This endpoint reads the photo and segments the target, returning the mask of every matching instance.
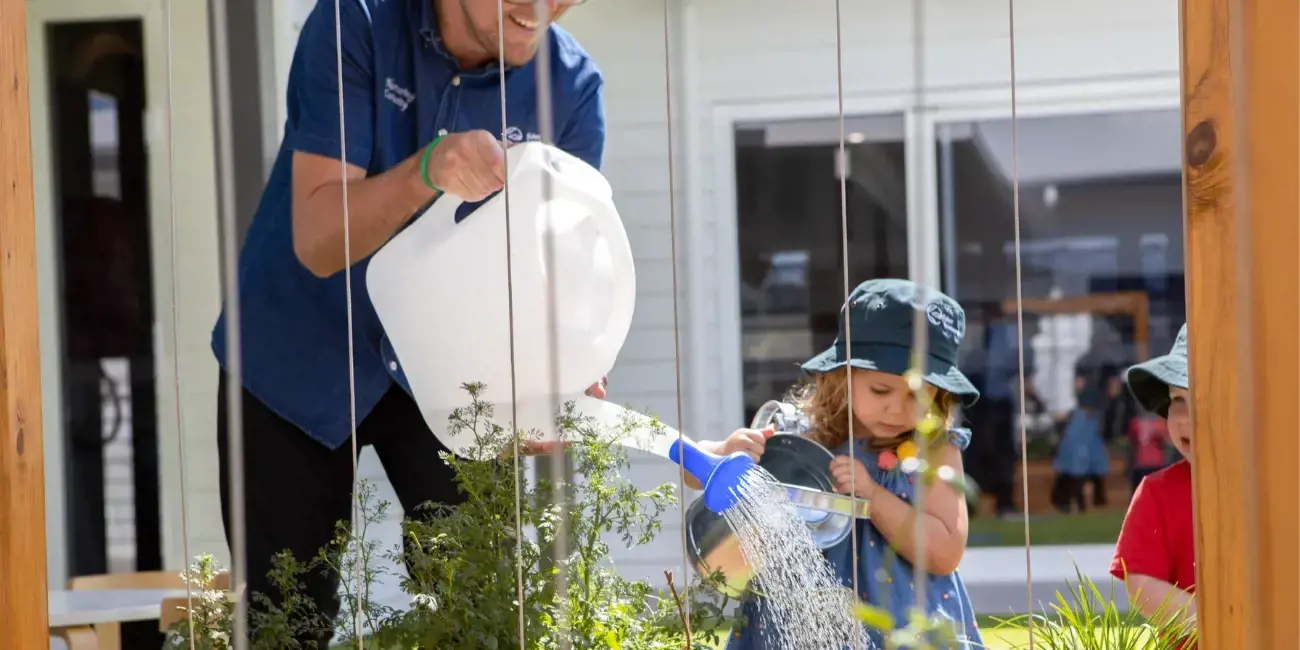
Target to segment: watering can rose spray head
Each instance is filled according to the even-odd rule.
[[[740,500],[738,493],[742,476],[755,467],[754,461],[743,452],[737,452],[725,457],[710,453],[701,449],[693,443],[683,439],[672,446],[669,451],[669,459],[679,464],[704,486],[703,497],[704,506],[719,515]]]

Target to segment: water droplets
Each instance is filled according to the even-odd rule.
[[[759,604],[764,631],[778,647],[794,650],[825,650],[839,648],[874,648],[863,626],[853,614],[854,597],[851,591],[843,586],[826,561],[780,484],[765,470],[757,467],[743,475],[737,490],[739,501],[722,514],[735,533],[755,576],[751,588],[764,596]]]

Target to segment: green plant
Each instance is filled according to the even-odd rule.
[[[476,442],[467,457],[486,461],[444,456],[467,499],[453,508],[438,507],[405,524],[408,593],[415,594],[418,607],[391,617],[375,637],[407,647],[518,647],[520,639],[519,578],[522,582],[523,633],[528,648],[683,648],[686,641],[683,614],[689,609],[695,648],[721,634],[724,604],[700,583],[683,594],[691,606],[679,608],[675,599],[643,581],[627,580],[609,564],[608,534],[616,535],[628,548],[646,544],[658,535],[660,515],[676,501],[672,483],[643,492],[621,475],[628,466],[623,440],[633,432],[630,420],[612,432],[565,406],[555,424],[568,445],[576,480],[528,482],[514,455],[515,433],[493,423],[491,406],[478,399],[482,386],[468,385],[471,405],[453,413],[448,423],[456,434],[472,434]],[[563,563],[554,563],[550,552],[558,546],[567,547]],[[571,494],[571,507],[561,508],[558,503],[564,494]],[[557,576],[568,588],[558,593]]]
[[[192,639],[193,650],[229,650],[231,646],[234,604],[224,591],[207,588],[222,571],[219,565],[209,553],[197,557],[194,564],[185,572],[181,574],[191,591],[191,601],[184,608],[189,614],[173,625],[169,633],[175,644],[190,647]]]
[[[1111,582],[1109,593],[1105,597],[1095,583],[1076,568],[1077,582],[1071,583],[1067,592],[1058,592],[1047,613],[1023,615],[1002,621],[1002,628],[1032,629],[1033,647],[1042,650],[1173,650],[1195,647],[1197,640],[1197,629],[1193,618],[1184,616],[1179,608],[1171,607],[1168,598],[1159,604],[1152,616],[1146,617],[1136,607],[1121,611],[1115,604],[1115,580]],[[1014,646],[1017,650],[1030,647],[1028,641]]]
[[[488,649],[520,647],[521,633],[527,650],[567,648],[645,650],[712,649],[728,630],[727,601],[715,587],[721,576],[714,574],[680,590],[668,573],[669,591],[662,591],[643,581],[625,579],[610,563],[607,535],[630,547],[647,544],[659,533],[659,517],[675,503],[675,486],[667,483],[643,492],[622,476],[628,465],[623,441],[636,425],[629,420],[613,431],[575,413],[570,403],[557,416],[557,428],[568,447],[576,480],[527,482],[515,442],[536,438],[536,432],[518,434],[492,422],[492,406],[480,400],[482,385],[465,385],[471,403],[449,416],[449,428],[476,441],[465,457],[443,455],[466,499],[455,506],[429,506],[404,524],[401,548],[383,549],[366,537],[368,525],[382,518],[389,505],[376,500],[373,485],[359,487],[360,522],[355,529],[340,523],[337,538],[310,565],[297,562],[287,552],[277,557],[271,581],[284,596],[279,603],[257,593],[252,615],[253,647],[262,650],[299,648],[293,637],[326,629],[325,620],[300,592],[299,577],[309,570],[344,576],[341,609],[333,631],[339,647],[394,649],[467,647]],[[372,588],[383,575],[380,558],[404,563],[408,569],[400,584],[412,603],[402,612],[375,603]],[[568,549],[561,562],[555,562],[552,552],[556,547]],[[230,638],[228,615],[219,629]],[[571,506],[560,507],[561,495],[570,495]],[[225,650],[225,646],[199,646],[207,650]],[[568,588],[559,592],[556,577]]]

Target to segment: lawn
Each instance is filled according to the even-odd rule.
[[[1065,515],[1036,515],[1030,517],[1030,537],[1035,545],[1112,543],[1116,540],[1125,512],[1120,509],[1079,514]],[[1024,546],[1024,521],[999,519],[992,517],[977,517],[970,521],[969,545],[973,547],[986,546]]]
[[[1008,650],[1028,646],[1028,631],[1016,629],[982,629],[981,634],[985,645],[988,650]]]

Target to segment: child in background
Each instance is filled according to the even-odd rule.
[[[1103,395],[1099,388],[1081,377],[1076,380],[1078,390],[1077,407],[1070,415],[1065,425],[1063,434],[1055,455],[1053,466],[1057,474],[1053,490],[1053,503],[1063,513],[1069,513],[1073,504],[1081,514],[1088,508],[1084,498],[1084,486],[1091,481],[1094,487],[1094,505],[1105,505],[1105,476],[1109,471],[1109,453],[1102,434],[1102,417]]]
[[[925,392],[942,423],[940,436],[931,442],[930,462],[963,473],[961,452],[970,443],[970,431],[953,427],[957,404],[972,404],[979,393],[955,365],[965,328],[965,313],[954,300],[936,291],[926,290],[925,310],[914,308],[921,287],[905,280],[871,280],[855,288],[841,314],[840,332],[831,348],[801,366],[813,380],[795,391],[795,401],[809,418],[811,428],[807,435],[836,454],[829,468],[840,491],[872,501],[872,519],[857,522],[858,555],[854,559],[850,539],[823,552],[844,586],[852,586],[856,568],[860,601],[890,611],[898,625],[906,625],[917,601],[912,566],[915,548],[914,478],[900,469],[901,460],[915,454],[916,401],[905,377],[912,363],[912,318],[922,312],[928,320],[928,346],[923,378]],[[964,493],[948,484],[936,482],[927,487],[922,516],[926,543],[924,565],[929,575],[924,598],[929,613],[952,621],[961,650],[983,648],[970,599],[956,570],[966,548],[968,524]],[[734,632],[728,650],[778,650],[776,637],[759,601],[751,596],[741,606],[748,623]],[[759,459],[770,431],[739,430],[724,441],[707,444],[708,450],[726,455],[741,450]],[[884,647],[881,633],[870,632],[876,647]],[[852,346],[846,346],[845,320],[851,326]],[[853,421],[848,420],[851,400]]]
[[[1184,324],[1169,354],[1132,367],[1126,375],[1130,389],[1143,408],[1166,419],[1170,441],[1184,459],[1145,477],[1137,488],[1124,521],[1110,568],[1111,574],[1125,581],[1131,601],[1150,617],[1163,605],[1166,613],[1174,612],[1183,621],[1193,621],[1196,614],[1191,462],[1192,456],[1192,428],[1190,420],[1187,365],[1187,328]]]
[[[1168,432],[1165,420],[1153,414],[1147,413],[1130,421],[1127,434],[1132,450],[1132,459],[1130,473],[1131,490],[1135,493],[1142,480],[1147,476],[1166,466],[1166,442],[1168,438]]]

